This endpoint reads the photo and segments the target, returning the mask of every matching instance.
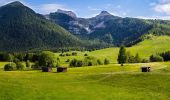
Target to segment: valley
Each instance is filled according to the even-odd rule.
[[[40,10],[34,9],[37,8],[24,2],[26,0],[18,1],[8,0],[11,2],[0,3],[0,100],[170,100],[170,29],[170,20],[160,19],[145,19],[119,16],[116,14],[105,9],[99,11],[101,12],[92,17],[87,18],[79,17],[76,12],[79,10],[69,11],[64,5],[56,4],[42,4],[38,6]],[[53,11],[41,15],[39,11],[46,8],[52,9]],[[99,10],[99,9],[90,9],[94,12]],[[120,10],[121,5],[116,8]],[[147,70],[142,70],[142,68],[147,68]],[[87,11],[91,8],[89,5]],[[87,13],[86,11],[82,13]]]

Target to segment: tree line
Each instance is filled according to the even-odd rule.
[[[161,53],[154,54],[149,57],[149,59],[141,59],[138,53],[137,52],[135,56],[131,55],[131,54],[128,50],[127,52],[125,46],[121,46],[119,51],[118,58],[117,60],[119,64],[121,64],[122,67],[124,65],[122,64],[129,63],[144,63],[153,62],[157,62],[170,61],[170,51],[165,52]]]

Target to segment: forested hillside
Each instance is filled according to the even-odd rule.
[[[66,13],[68,11],[63,11],[62,13],[61,11],[59,12],[52,13],[48,15],[50,20],[62,26],[75,35],[78,36],[83,39],[94,40],[99,40],[106,43],[113,44],[116,46],[119,46],[123,44],[127,46],[131,46],[136,44],[142,41],[143,39],[142,40],[143,35],[149,34],[160,35],[169,35],[170,25],[170,21],[160,20],[149,20],[134,18],[123,18],[116,16],[112,15],[106,11],[103,11],[98,15],[92,18],[79,18],[75,16],[73,17]]]
[[[63,47],[75,47],[80,46],[81,43],[80,40],[71,34],[63,28],[58,25],[54,23],[52,23],[46,19],[41,15],[34,12],[34,11],[20,3],[21,2],[14,2],[1,7],[0,8],[0,51],[22,51],[35,50],[33,49],[40,50],[49,49]]]

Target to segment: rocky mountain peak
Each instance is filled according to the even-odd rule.
[[[111,15],[109,12],[105,11],[101,11],[101,13],[97,16],[106,16]]]
[[[21,2],[17,1],[13,1],[15,2],[12,2],[6,5],[6,6],[10,6],[8,5],[13,6],[24,6]]]
[[[77,17],[75,13],[71,11],[67,11],[59,9],[58,8],[57,13],[61,13],[66,14],[74,18],[76,18]]]

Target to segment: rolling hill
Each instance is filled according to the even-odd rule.
[[[169,45],[170,47],[170,42],[167,41],[170,41],[170,37],[168,36],[152,36],[151,38],[147,39],[146,39],[143,41],[137,44],[132,47],[128,47],[127,50],[128,51],[132,52],[130,53],[134,55],[137,53],[139,53],[140,57],[143,58],[149,58],[150,55],[163,52],[168,51],[170,51]],[[120,48],[113,47],[115,48],[109,48],[95,51],[90,53],[90,55],[93,55],[97,57],[103,58],[107,58],[112,59],[113,64],[114,63],[117,63],[117,57],[119,49]]]
[[[131,47],[129,47],[125,48],[133,55],[135,56],[137,52],[141,58],[144,59],[149,59],[149,58],[152,54],[161,53],[166,51],[170,51],[169,44],[170,46],[170,42],[167,41],[170,41],[170,37],[168,36],[158,36],[148,35],[146,39],[143,41]],[[75,59],[73,58],[80,59],[84,59],[84,54],[88,54],[90,56],[96,57],[96,58],[104,60],[106,58],[110,59],[110,62],[113,63],[117,63],[117,60],[119,49],[118,47],[110,47],[112,48],[100,49],[102,50],[97,50],[90,52],[84,51],[86,52],[78,52],[78,56],[70,56],[60,57],[61,63],[64,64],[66,63],[67,59]],[[57,53],[58,57],[60,53]]]

